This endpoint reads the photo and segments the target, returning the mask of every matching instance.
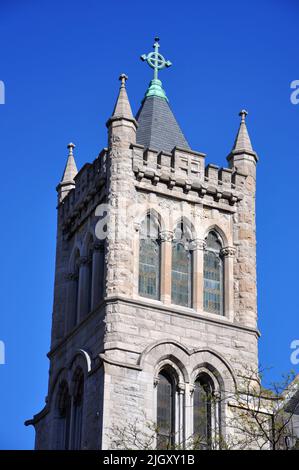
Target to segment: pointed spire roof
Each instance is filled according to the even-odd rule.
[[[259,161],[257,153],[253,150],[246,124],[246,117],[248,114],[247,110],[242,109],[239,114],[241,117],[241,121],[237,135],[232,149],[230,153],[227,157],[228,162],[229,162],[231,167],[234,167],[235,163],[238,161],[246,159],[252,160],[252,157],[255,162]]]
[[[157,96],[146,96],[141,105],[136,117],[138,124],[136,135],[136,142],[141,145],[147,148],[151,148],[160,151],[171,152],[175,146],[185,149],[191,149],[185,137],[176,120],[167,100]]]
[[[248,132],[246,124],[246,117],[249,113],[244,109],[240,111],[239,116],[241,116],[241,121],[237,136],[236,137],[232,151],[240,151],[242,150],[247,151],[251,153],[254,151],[253,150]]]
[[[121,74],[119,78],[121,82],[121,84],[118,97],[113,111],[112,118],[123,118],[132,120],[134,119],[131,108],[126,89],[126,82],[128,78],[126,74]]]
[[[78,172],[73,153],[73,149],[75,148],[75,144],[71,143],[70,142],[67,146],[67,147],[69,151],[67,160],[63,175],[60,184],[66,185],[70,184],[74,184],[74,179],[76,175]]]
[[[160,46],[158,37],[155,37],[154,52],[141,56],[141,60],[146,61],[149,66],[154,70],[154,77],[151,81],[136,117],[138,124],[136,135],[136,142],[145,147],[161,151],[171,152],[175,146],[186,149],[190,149],[189,145],[184,135],[177,122],[169,105],[167,96],[158,77],[158,72],[164,68],[168,68],[172,65],[170,61],[166,60],[159,51]]]

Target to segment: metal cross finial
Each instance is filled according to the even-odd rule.
[[[149,53],[148,55],[144,54],[141,56],[141,60],[146,61],[150,67],[154,69],[154,79],[157,80],[158,78],[158,71],[166,67],[169,67],[173,64],[169,61],[166,61],[164,57],[159,53],[159,37],[155,37],[155,42],[153,46],[154,48],[154,52]]]
[[[248,114],[248,112],[244,109],[242,109],[239,114],[240,117],[241,115],[241,122],[245,122],[245,119]]]
[[[126,80],[127,82],[128,76],[126,74],[122,73],[119,78],[119,79],[121,82],[121,88],[124,88],[125,86]]]

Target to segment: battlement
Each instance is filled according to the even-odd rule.
[[[133,169],[135,176],[138,181],[147,182],[151,185],[156,185],[160,182],[165,184],[166,183],[169,189],[177,187],[182,189],[184,193],[195,192],[201,197],[208,195],[212,196],[217,202],[221,199],[229,201],[229,204],[233,205],[238,201],[242,199],[246,176],[241,173],[228,168],[221,168],[213,164],[205,165],[205,154],[175,147],[171,153],[160,151],[161,152],[135,144],[131,146],[133,154]]]
[[[228,168],[221,168],[213,164],[204,165],[206,154],[176,147],[170,152],[158,151],[136,144],[131,144],[133,171],[137,182],[141,182],[153,190],[153,186],[163,183],[169,190],[177,189],[185,194],[189,193],[201,198],[208,196],[214,200],[232,206],[243,198],[246,175]],[[75,186],[59,204],[59,220],[65,232],[71,236],[87,215],[103,200],[105,191],[106,171],[108,149],[104,148],[92,163],[86,163],[77,174],[74,179]]]
[[[107,148],[104,148],[92,163],[86,163],[80,170],[74,178],[75,186],[59,204],[59,221],[62,225],[63,229],[68,232],[73,233],[81,222],[94,208],[103,198],[103,191],[105,186],[106,172]]]

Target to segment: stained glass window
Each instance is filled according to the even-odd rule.
[[[216,233],[212,231],[209,234],[206,240],[207,245],[204,255],[204,310],[211,313],[223,314],[223,300],[224,295],[223,282],[223,261],[221,257],[221,244]]]
[[[207,449],[211,447],[212,427],[212,396],[213,390],[210,378],[205,375],[207,374],[203,374],[196,380],[195,384],[193,402],[193,408],[194,442],[196,449]]]
[[[171,283],[172,289],[171,296],[173,305],[174,304],[190,307],[192,306],[192,252],[189,248],[190,242],[190,238],[184,225],[185,224],[179,224],[175,231],[174,239],[172,245],[172,281]]]
[[[157,401],[157,427],[158,431],[157,440],[157,449],[168,449],[172,448],[174,444],[175,432],[175,384],[170,375],[164,371],[161,371],[158,378]]]
[[[160,251],[159,230],[158,226],[150,215],[148,215],[143,222],[141,227],[139,249],[139,295],[155,299],[159,299],[160,295]]]

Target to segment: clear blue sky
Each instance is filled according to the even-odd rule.
[[[274,378],[293,367],[290,362],[290,342],[299,337],[298,263],[297,232],[299,228],[298,215],[299,106],[290,103],[290,82],[298,78],[298,35],[299,5],[297,0],[203,1],[195,0],[150,2],[116,0],[109,2],[90,0],[17,1],[0,0],[0,78],[6,85],[6,105],[0,105],[1,204],[1,296],[0,339],[6,343],[6,365],[0,365],[0,449],[32,449],[34,440],[33,428],[24,428],[23,422],[43,407],[47,388],[48,362],[46,355],[49,349],[51,319],[56,221],[56,186],[62,173],[66,157],[66,145],[70,140],[76,143],[76,158],[78,166],[94,159],[106,142],[105,123],[113,108],[118,88],[118,77],[121,72],[129,74],[128,91],[133,109],[137,110],[151,76],[151,70],[139,60],[140,54],[150,52],[155,34],[161,37],[161,51],[174,65],[160,74],[174,112],[192,147],[208,154],[208,162],[224,166],[235,137],[239,122],[238,112],[243,106],[249,110],[248,126],[254,148],[259,153],[257,214],[258,232],[258,268],[260,347],[260,361],[265,366],[274,366],[271,373]]]

